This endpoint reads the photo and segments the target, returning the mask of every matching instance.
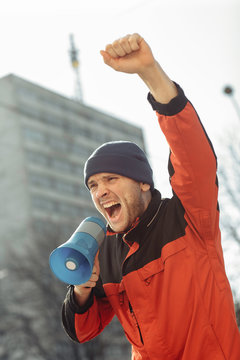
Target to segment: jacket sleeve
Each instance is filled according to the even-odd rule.
[[[108,301],[106,297],[101,295],[99,298],[98,291],[95,287],[86,304],[82,307],[79,306],[75,300],[73,290],[73,286],[70,286],[63,304],[62,309],[62,323],[65,330],[72,340],[83,343],[92,339],[98,335],[112,319],[114,315],[112,308]]]
[[[174,195],[179,198],[185,210],[187,222],[193,226],[197,230],[200,235],[206,235],[211,236],[216,228],[217,215],[217,207],[218,185],[216,173],[217,167],[216,157],[211,143],[196,112],[191,104],[185,96],[183,90],[176,84],[178,91],[178,96],[171,100],[169,104],[160,104],[149,94],[148,98],[153,108],[157,113],[159,123],[162,130],[170,147],[169,168],[170,181]]]

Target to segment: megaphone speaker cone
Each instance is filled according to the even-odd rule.
[[[65,265],[68,270],[72,270],[73,271],[77,269],[78,267],[78,263],[74,260],[76,259],[71,258],[67,258],[65,262]]]
[[[51,269],[55,276],[67,284],[78,285],[82,284],[88,281],[91,276],[95,257],[98,249],[106,235],[106,226],[101,219],[93,217],[89,217],[82,222],[68,241],[57,248],[51,253],[49,261]]]
[[[57,278],[58,278],[65,283],[75,285],[79,285],[84,283],[88,281],[91,276],[92,272],[92,268],[91,263],[93,263],[94,259],[90,259],[85,256],[79,251],[71,248],[63,247],[59,247],[52,252],[50,256],[50,265],[51,269]]]

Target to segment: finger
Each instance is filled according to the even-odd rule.
[[[117,40],[113,42],[112,47],[116,54],[120,57],[122,57],[126,55],[127,54],[121,45],[120,41],[122,40]]]
[[[114,70],[116,66],[116,61],[120,58],[118,57],[119,58],[114,58],[109,55],[106,51],[101,50],[100,53],[102,55],[104,63],[109,66],[113,68]]]
[[[105,50],[110,56],[114,58],[118,58],[119,57],[118,55],[113,48],[112,44],[110,44],[106,46]]]
[[[86,289],[95,287],[96,286],[96,282],[89,281],[87,282],[86,283],[82,285],[82,288]]]
[[[97,282],[97,281],[99,277],[96,273],[93,273],[88,281],[93,282]]]
[[[139,50],[141,41],[142,41],[142,37],[138,34],[136,33],[131,35],[130,34],[128,41],[132,50],[132,51],[136,51]]]
[[[120,39],[119,41],[121,46],[124,50],[126,54],[130,54],[132,51],[132,49],[131,48],[128,39],[129,41],[129,35],[125,37]]]
[[[81,290],[82,292],[82,289],[95,287],[98,280],[98,276],[95,274],[93,274],[89,280],[83,284],[82,284],[79,286],[78,286]]]
[[[87,283],[82,284],[82,287],[88,288],[91,287],[95,287],[99,277],[95,274],[92,274],[91,278],[86,282]]]
[[[105,64],[109,64],[109,62],[110,62],[112,58],[106,51],[102,50],[101,49],[100,53],[102,56],[105,63]]]
[[[97,273],[97,269],[96,265],[94,265],[92,270],[92,274],[96,274]]]
[[[98,254],[96,254],[94,262],[94,266],[93,267],[95,271],[94,271],[99,277],[100,272],[99,257],[98,259],[99,253],[99,249],[97,253]]]

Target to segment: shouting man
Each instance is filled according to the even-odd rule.
[[[160,127],[165,136],[170,148],[169,170],[173,195],[171,199],[162,199],[159,191],[155,189],[150,165],[144,153],[136,144],[125,141],[105,143],[95,151],[86,162],[84,172],[85,182],[90,191],[95,206],[108,222],[108,232],[96,258],[91,278],[87,283],[70,287],[63,305],[63,324],[67,332],[72,339],[79,342],[85,342],[97,336],[112,319],[115,314],[123,327],[127,338],[132,345],[132,360],[240,360],[240,336],[236,321],[231,290],[226,276],[220,237],[219,222],[217,167],[216,158],[212,145],[193,107],[186,97],[180,86],[170,80],[154,57],[150,48],[143,38],[137,34],[124,36],[107,46],[101,54],[105,63],[119,72],[138,74],[150,91],[148,99],[157,114]]]

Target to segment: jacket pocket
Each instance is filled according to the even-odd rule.
[[[169,243],[163,247],[161,257],[152,261],[137,271],[139,276],[141,280],[145,282],[146,286],[150,285],[151,281],[155,275],[159,274],[163,272],[165,267],[165,264],[170,257],[174,256],[183,251],[186,247],[185,243],[181,240],[183,239],[178,239],[173,242]]]

